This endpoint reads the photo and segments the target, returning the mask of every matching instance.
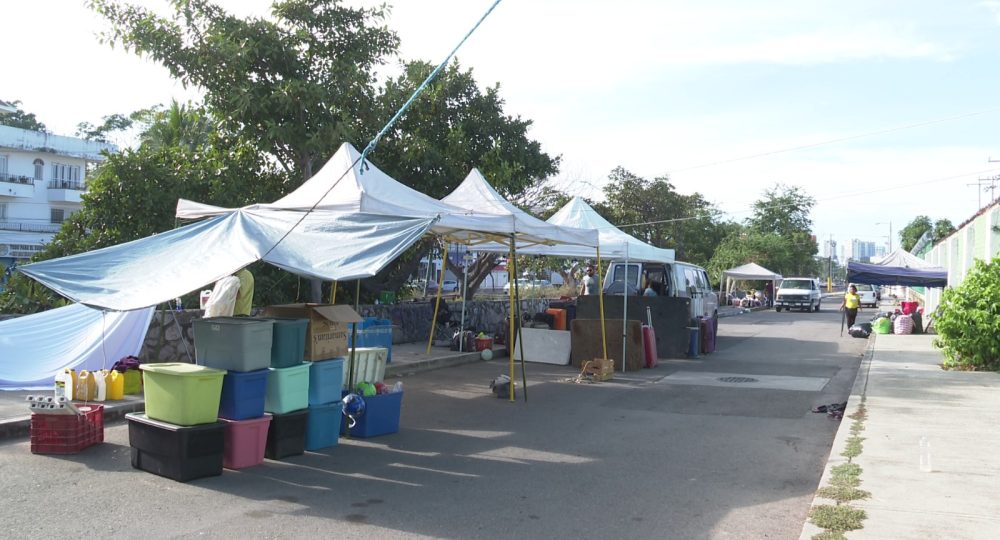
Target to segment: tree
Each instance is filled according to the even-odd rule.
[[[14,113],[0,114],[0,125],[4,125],[17,128],[46,133],[48,132],[46,126],[38,120],[34,113],[27,113],[20,109],[21,101],[19,100],[8,103],[16,109]]]
[[[81,122],[77,125],[76,136],[88,140],[105,143],[111,143],[110,136],[112,133],[124,131],[130,128],[134,125],[134,120],[133,115],[126,116],[118,113],[103,117],[103,121],[100,126],[96,126],[87,121]]]
[[[787,275],[806,275],[815,274],[814,256],[818,253],[818,246],[815,239],[811,234],[812,222],[810,215],[811,210],[815,204],[815,199],[807,194],[798,187],[777,184],[764,192],[762,198],[755,201],[753,216],[747,220],[747,226],[754,231],[766,234],[776,234],[787,242],[788,258],[780,264],[769,267],[773,271]]]
[[[939,308],[935,313],[934,326],[939,336],[934,345],[942,349],[947,358],[946,367],[956,367],[981,370],[1000,370],[1000,257],[994,257],[990,264],[977,259],[973,268],[958,287],[945,288]]]
[[[795,264],[794,259],[796,251],[790,239],[773,232],[763,232],[754,228],[745,226],[736,226],[719,244],[706,268],[712,279],[719,279],[723,271],[751,262],[756,263],[775,272],[782,273]]]
[[[930,218],[925,215],[920,215],[915,218],[908,224],[901,229],[899,233],[900,237],[900,247],[907,252],[911,251],[923,235],[928,231],[932,231],[933,227]]]
[[[946,219],[940,219],[935,221],[933,229],[933,238],[935,243],[939,242],[945,239],[957,230],[950,220]]]

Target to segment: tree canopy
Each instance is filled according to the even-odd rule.
[[[34,113],[28,113],[22,110],[20,106],[22,102],[19,99],[11,102],[7,102],[15,108],[14,113],[0,114],[0,125],[4,125],[12,127],[47,133],[48,131],[45,125],[37,119]],[[7,100],[0,100],[5,102]]]

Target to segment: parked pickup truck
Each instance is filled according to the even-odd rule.
[[[817,279],[801,277],[785,278],[778,287],[775,302],[775,311],[780,312],[784,309],[790,310],[794,308],[809,311],[819,311],[821,302],[821,288]]]

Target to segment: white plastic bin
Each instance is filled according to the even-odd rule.
[[[351,350],[345,355],[343,366],[344,373],[343,377],[345,389],[349,390],[353,389],[357,382],[366,382],[373,383],[382,382],[384,378],[388,349],[379,347],[360,347],[355,350],[354,380],[349,380],[351,356]]]

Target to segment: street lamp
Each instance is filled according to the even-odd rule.
[[[889,250],[890,254],[893,250],[892,225],[891,219],[889,222],[881,222],[875,223],[876,226],[889,224],[889,233],[888,240]]]

